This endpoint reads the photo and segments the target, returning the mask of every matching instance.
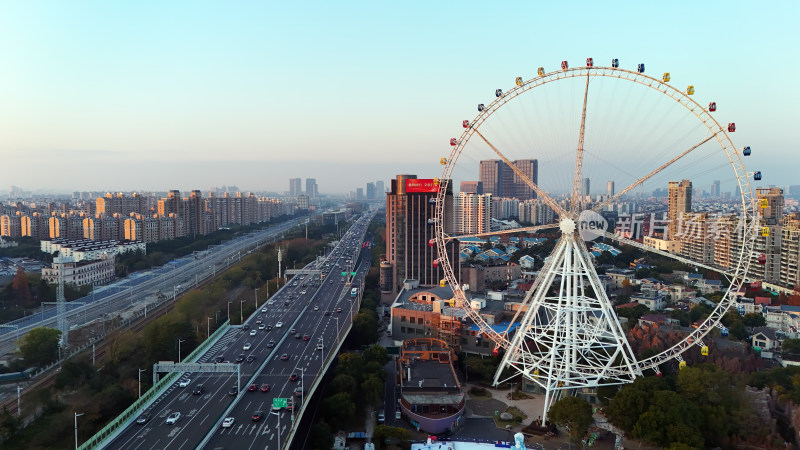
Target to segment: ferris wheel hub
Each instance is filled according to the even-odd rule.
[[[563,234],[569,235],[573,233],[576,229],[576,225],[575,221],[569,218],[565,218],[560,221],[559,227]]]

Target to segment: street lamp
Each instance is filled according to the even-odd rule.
[[[141,395],[141,374],[142,372],[146,372],[146,369],[138,369],[138,396],[140,399]]]
[[[240,299],[240,323],[243,323],[243,303],[246,301],[242,299]]]
[[[78,448],[78,433],[77,422],[77,418],[83,415],[84,415],[84,413],[80,413],[74,412],[74,424],[75,444],[75,449],[77,450]]]
[[[182,362],[181,355],[181,343],[186,341],[178,337],[178,362]]]
[[[210,336],[210,323],[213,318],[209,317],[207,317],[207,338],[211,337]]]
[[[227,316],[229,322],[230,320],[230,306],[232,302],[230,301],[228,301],[227,308]]]
[[[277,427],[276,425],[277,431],[277,439],[278,449],[280,450],[281,446],[280,433],[280,413],[278,412],[271,411],[270,413],[271,415],[275,415],[278,417],[277,422]]]
[[[336,338],[338,344],[339,338],[339,319],[338,317],[334,317],[335,321],[336,319],[337,327],[337,333]]]
[[[256,310],[258,308],[257,299],[258,298],[257,295],[258,290],[260,290],[260,288],[255,288],[254,301]]]

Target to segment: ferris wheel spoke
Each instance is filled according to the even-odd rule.
[[[504,155],[476,129],[473,131],[514,171],[517,176],[527,184],[530,188],[536,192],[537,196],[549,206],[560,217],[566,217],[566,211],[545,191],[522,172]]]
[[[606,231],[601,233],[609,239],[616,241],[623,244],[632,246],[647,252],[658,254],[689,265],[717,272],[725,276],[729,279],[735,278],[735,274],[726,269],[706,264],[687,258],[646,245],[630,239],[622,237],[611,232]]]
[[[570,205],[573,215],[577,215],[580,211],[579,203],[580,204],[584,202],[579,201],[579,189],[582,176],[582,166],[584,149],[585,131],[586,115],[589,81],[590,79],[587,73],[585,88],[579,136],[578,146],[576,154],[575,171],[572,190],[571,205]]]
[[[445,236],[445,243],[454,240],[460,240],[468,238],[477,238],[501,235],[521,233],[529,233],[540,230],[547,229],[556,228],[559,226],[558,223],[548,224],[504,230],[480,233]]]
[[[598,212],[608,206],[612,205],[621,197],[635,188],[641,185],[646,181],[662,171],[677,161],[717,136],[721,131],[714,133],[675,157],[661,166],[634,182],[604,201],[600,203],[592,208],[593,212]]]

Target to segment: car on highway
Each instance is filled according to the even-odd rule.
[[[290,381],[297,381],[299,379],[298,375],[293,373],[293,374],[290,375],[289,380]]]
[[[289,334],[296,334],[296,329],[292,328],[289,332]]]
[[[323,344],[319,343],[316,346],[316,350],[323,350]]]
[[[325,311],[324,315],[327,316],[331,315],[330,314],[330,311]]]
[[[315,305],[315,307],[313,309],[314,311],[318,311],[319,309],[319,307]]]
[[[266,329],[266,325],[265,324],[261,324],[258,326],[258,330],[264,330]]]
[[[233,425],[235,421],[234,417],[226,417],[223,421],[222,423],[222,427],[225,428],[229,428]]]
[[[264,413],[263,411],[259,410],[260,411],[256,411],[252,414],[251,419],[253,422],[257,422],[262,420]]]
[[[222,363],[224,361],[224,357],[223,355],[219,355],[215,357],[215,362],[218,363]]]
[[[248,392],[256,392],[258,389],[259,388],[257,384],[253,383],[248,388]]]
[[[249,355],[246,359],[245,361],[248,363],[252,363],[255,359],[255,356],[253,355]]]
[[[263,320],[260,318],[255,322],[260,325],[261,324],[263,323]]]
[[[285,353],[281,355],[280,359],[283,360],[287,360],[289,359],[289,355]]]
[[[261,313],[265,313],[267,312],[267,308],[265,307],[264,306],[261,310]]]
[[[256,336],[257,334],[257,330],[253,329],[254,330],[250,330],[249,335],[252,336]]]
[[[294,394],[295,396],[299,396],[303,395],[303,388],[299,387],[296,387],[294,390]]]
[[[166,420],[166,424],[170,425],[174,425],[180,418],[182,413],[178,412],[173,412],[175,413],[170,414]]]
[[[243,354],[239,354],[241,355],[238,355],[235,361],[235,362],[239,363],[245,360],[245,355]]]
[[[337,313],[341,313],[342,312],[342,308],[337,308],[336,311]]]
[[[236,396],[238,393],[238,387],[236,386],[232,386],[234,387],[231,387],[228,393],[228,395],[232,396]]]
[[[302,340],[304,341],[308,341],[310,340],[310,336],[306,334],[307,335],[303,335]]]
[[[382,411],[378,413],[377,417],[377,421],[379,424],[383,424],[385,421],[385,415]]]
[[[287,301],[285,301],[284,304],[284,306],[289,306],[289,302]]]
[[[276,329],[277,328],[281,328],[283,326],[283,322],[280,322],[280,321],[275,324]]]
[[[250,326],[247,324],[244,324],[242,328],[245,332],[246,331],[250,329]]]
[[[247,351],[251,349],[251,343],[245,343],[242,350]]]
[[[137,418],[136,423],[140,425],[144,424],[148,422],[150,418],[150,416],[148,413],[144,413]]]
[[[196,385],[192,392],[193,395],[200,395],[204,393],[205,389],[203,384],[200,384]]]
[[[184,388],[189,386],[191,382],[191,379],[184,379],[179,382],[179,387]]]
[[[269,392],[271,388],[272,387],[268,384],[265,383],[261,385],[260,390],[262,392]]]
[[[273,348],[275,346],[275,342],[274,340],[270,340],[267,345],[268,348]]]
[[[302,335],[298,333],[294,335],[295,339],[301,339]]]

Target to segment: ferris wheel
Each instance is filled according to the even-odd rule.
[[[756,208],[750,180],[761,180],[761,172],[747,172],[742,158],[750,155],[750,147],[737,148],[730,139],[737,126],[732,122],[721,125],[712,114],[718,109],[715,101],[703,106],[694,99],[695,87],[677,88],[668,72],[657,78],[646,74],[642,63],[633,70],[622,69],[614,58],[610,67],[598,67],[590,57],[583,66],[570,68],[566,60],[553,72],[540,67],[535,78],[517,77],[511,90],[496,89],[493,102],[479,104],[476,117],[462,122],[463,134],[450,140],[451,154],[440,161],[443,166],[434,221],[438,259],[432,263],[443,269],[445,283],[453,289],[455,303],[478,328],[477,338],[493,341],[495,354],[505,351],[493,382],[500,384],[505,369],[536,384],[546,392],[544,413],[559,396],[584,388],[627,383],[651,369],[660,374],[659,366],[674,360],[684,368],[683,354],[689,350],[709,354],[704,338],[714,329],[728,334],[720,319],[735,304],[752,260],[760,261],[754,251]],[[695,269],[704,268],[719,274],[728,288],[709,316],[680,341],[647,358],[636,358],[607,293],[608,283],[598,275],[590,250],[602,240],[599,250],[612,248],[607,243],[621,243]],[[538,271],[525,292],[513,320],[505,326],[487,323],[478,308],[473,308],[460,276],[462,261],[452,259],[452,245],[461,246],[461,259],[509,259],[502,251],[519,249],[533,241],[523,236],[543,233],[557,241],[547,257],[538,262]],[[498,216],[515,218],[524,226],[493,231],[486,208],[508,208]],[[606,182],[604,193],[592,195],[590,181]],[[489,239],[504,243],[487,256],[485,250]],[[605,219],[612,211],[618,218],[615,229],[608,229]],[[495,202],[480,195],[477,180],[483,180],[482,191],[494,194]],[[696,236],[689,235],[691,220],[701,229]],[[473,193],[452,194],[459,185]],[[653,219],[658,210],[665,211],[659,222]],[[631,227],[621,223],[627,212]],[[702,196],[703,187],[710,187],[710,195]],[[474,218],[480,208],[484,213],[477,222]],[[705,212],[691,213],[693,204]],[[680,217],[670,212],[683,208]]]

